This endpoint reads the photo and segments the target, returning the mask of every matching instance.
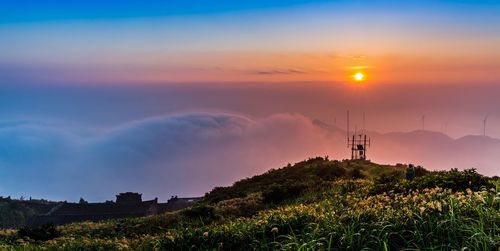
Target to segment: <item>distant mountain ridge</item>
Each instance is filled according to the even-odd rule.
[[[477,135],[468,135],[455,139],[441,132],[422,130],[417,130],[409,132],[396,132],[382,133],[371,131],[366,132],[371,139],[372,144],[367,153],[368,157],[374,161],[380,163],[416,163],[424,165],[427,169],[438,169],[442,170],[452,168],[466,169],[467,168],[476,168],[480,173],[491,176],[500,175],[500,170],[497,163],[500,163],[500,139],[487,136]],[[325,130],[334,142],[334,147],[337,152],[346,152],[346,130],[319,120],[314,120],[314,125]]]

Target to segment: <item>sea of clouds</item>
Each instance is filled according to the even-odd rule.
[[[141,191],[148,197],[157,196],[164,199],[172,195],[193,196],[200,195],[218,185],[228,185],[241,178],[260,173],[274,167],[280,167],[289,162],[298,161],[310,156],[326,154],[327,145],[326,132],[316,127],[309,118],[295,114],[278,114],[260,119],[253,119],[239,114],[221,113],[190,113],[182,114],[159,116],[123,124],[110,128],[90,128],[82,125],[68,124],[61,122],[19,121],[0,123],[1,156],[0,154],[0,193],[5,194],[75,200],[81,196],[91,199],[112,199],[114,193],[126,191]]]
[[[93,201],[114,199],[114,194],[127,191],[142,192],[147,200],[158,196],[163,201],[173,195],[186,196],[200,196],[216,186],[227,186],[238,180],[311,157],[329,155],[331,159],[346,159],[350,154],[345,142],[345,131],[335,127],[320,123],[300,114],[276,114],[260,118],[255,118],[236,113],[218,112],[193,112],[157,116],[107,127],[94,127],[89,125],[59,121],[18,120],[0,122],[0,195],[6,195],[76,201],[81,197]],[[368,153],[372,160],[379,163],[409,163],[422,164],[429,169],[448,169],[452,167],[464,168],[475,167],[483,174],[498,175],[498,157],[496,153],[500,152],[500,140],[481,136],[471,136],[455,139],[437,132],[415,131],[416,132],[382,134],[371,132],[373,143]]]

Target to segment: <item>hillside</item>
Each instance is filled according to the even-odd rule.
[[[38,214],[42,214],[46,213],[60,202],[54,202],[41,199],[42,200],[31,199],[27,200],[23,200],[13,199],[9,197],[0,197],[0,228],[14,228],[21,227],[25,225],[31,220],[34,215]]]
[[[293,250],[323,250],[327,249],[344,250],[399,250],[403,249],[440,250],[498,250],[500,246],[500,181],[480,175],[475,170],[430,172],[417,167],[416,178],[410,182],[404,179],[406,167],[402,165],[394,166],[380,165],[364,161],[334,161],[318,157],[239,181],[229,187],[218,187],[207,193],[203,201],[194,207],[180,211],[151,217],[114,220],[95,223],[82,223],[56,227],[3,231],[0,238],[1,248],[15,250],[35,250],[43,248],[53,250],[270,250],[278,249]]]

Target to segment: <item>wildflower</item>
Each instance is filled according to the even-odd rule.
[[[476,197],[480,202],[484,204],[485,203],[486,203],[482,195],[478,194],[477,193]]]
[[[169,240],[170,241],[174,241],[175,240],[174,236],[170,233],[167,233],[165,236],[165,238]]]
[[[442,210],[442,205],[439,201],[435,203],[436,208],[440,213]]]
[[[411,217],[412,215],[412,211],[409,209],[411,208],[405,207],[404,206],[403,211],[407,217]]]
[[[278,228],[277,227],[273,227],[271,230],[271,233],[276,234],[278,233]]]
[[[471,189],[469,188],[467,188],[466,191],[468,195],[472,195],[473,193]]]
[[[208,238],[209,234],[208,232],[204,232],[203,235],[203,237]]]
[[[457,198],[457,199],[459,203],[460,204],[464,204],[466,203],[466,199],[465,196],[464,196],[461,194],[459,194]]]
[[[419,208],[420,212],[421,215],[425,213],[426,208],[425,207],[421,207]]]
[[[428,202],[425,204],[428,208],[432,209],[435,209],[434,204],[433,202]]]
[[[119,249],[121,250],[125,250],[129,249],[129,246],[125,243],[118,243]]]

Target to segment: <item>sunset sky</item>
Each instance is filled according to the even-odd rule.
[[[496,1],[218,1],[153,1],[143,2],[124,1],[3,1],[0,10],[0,36],[2,43],[0,50],[0,76],[15,83],[114,84],[158,84],[170,82],[243,81],[346,81],[355,69],[365,69],[372,83],[406,84],[411,83],[494,83],[500,77],[500,4]]]
[[[360,128],[365,112],[367,128],[384,144],[375,145],[373,160],[388,163],[421,161],[432,169],[467,168],[473,166],[490,175],[500,175],[494,164],[500,162],[495,151],[500,148],[500,1],[463,0],[459,1],[363,1],[359,0],[319,1],[294,0],[240,1],[135,1],[127,0],[93,1],[20,0],[16,1],[0,1],[0,195],[27,196],[74,200],[82,196],[94,200],[113,199],[113,194],[129,190],[144,192],[149,197],[167,198],[171,195],[197,196],[218,185],[227,185],[241,178],[317,155],[329,155],[339,159],[348,157],[343,136],[346,109],[351,111],[352,126]],[[391,132],[408,132],[408,142],[414,139],[422,140],[419,150],[396,153],[398,145]],[[442,145],[423,140],[421,130],[439,134]],[[328,130],[317,127],[317,119],[333,127]],[[487,118],[486,137],[482,137],[484,118]],[[453,160],[450,155],[462,156]]]

